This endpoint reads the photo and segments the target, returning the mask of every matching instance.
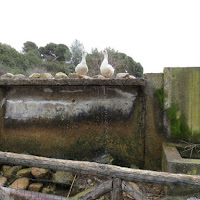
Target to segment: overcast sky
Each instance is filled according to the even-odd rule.
[[[19,51],[21,51],[24,42],[29,41],[33,41],[39,46],[43,46],[50,42],[57,43],[62,43],[70,46],[73,41],[77,38],[83,44],[89,53],[92,47],[101,50],[107,47],[112,47],[121,52],[123,52],[132,57],[136,62],[140,62],[144,68],[145,73],[152,73],[162,72],[164,67],[193,66],[200,66],[200,0],[0,0],[0,42],[5,43],[10,45]]]

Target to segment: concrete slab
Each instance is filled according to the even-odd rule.
[[[184,145],[169,143],[163,143],[162,165],[162,171],[167,172],[181,174],[196,175],[200,175],[200,159],[190,159],[182,158],[176,147],[179,147]],[[166,193],[169,195],[184,195],[193,194],[199,192],[199,190],[191,188],[182,187],[176,186],[172,186],[170,187],[166,187]]]

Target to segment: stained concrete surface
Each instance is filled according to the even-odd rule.
[[[12,84],[8,81],[1,85],[6,102],[2,110],[4,110],[0,143],[2,151],[7,151],[45,156],[58,158],[84,160],[92,160],[96,157],[105,153],[110,154],[114,159],[113,163],[124,166],[128,166],[135,165],[143,169],[144,163],[144,109],[143,86],[144,80],[141,85],[137,85],[138,82],[125,82],[128,84],[118,85],[124,81],[115,81],[115,85],[110,85],[109,81],[103,85],[98,85],[98,81],[94,80],[93,86],[89,80],[85,86],[82,81],[78,83],[81,85],[76,85],[74,80],[65,82],[52,83],[53,80],[47,80],[51,83],[48,85],[42,80],[30,83],[29,81],[20,83],[12,80]]]

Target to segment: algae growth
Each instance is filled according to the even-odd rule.
[[[159,88],[161,89],[155,89],[155,92],[154,92],[156,96],[158,99],[159,104],[162,109],[164,108],[163,99],[164,101],[164,88]]]
[[[181,113],[178,106],[179,105],[173,104],[167,109],[167,114],[171,124],[171,134],[173,139],[178,140],[184,140],[188,141],[191,134],[191,132],[186,122],[185,117]]]

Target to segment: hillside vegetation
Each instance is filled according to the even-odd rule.
[[[50,43],[43,47],[38,47],[34,42],[28,41],[24,43],[21,54],[9,45],[0,43],[0,75],[9,72],[15,74],[20,74],[29,75],[35,72],[41,73],[48,72],[52,73],[53,75],[58,72],[63,72],[67,74],[69,73],[73,73],[77,64],[81,61],[81,52],[84,47],[78,40],[75,40],[70,47],[69,47],[64,44],[60,44]],[[137,77],[143,77],[143,67],[139,62],[135,62],[132,58],[128,56],[124,53],[122,53],[110,48],[106,48],[108,52],[109,58],[109,62],[115,69],[115,73],[126,72]],[[96,48],[91,50],[91,54],[89,52],[86,58],[89,70],[88,75],[93,76],[100,73],[99,69],[103,58],[103,53]]]

